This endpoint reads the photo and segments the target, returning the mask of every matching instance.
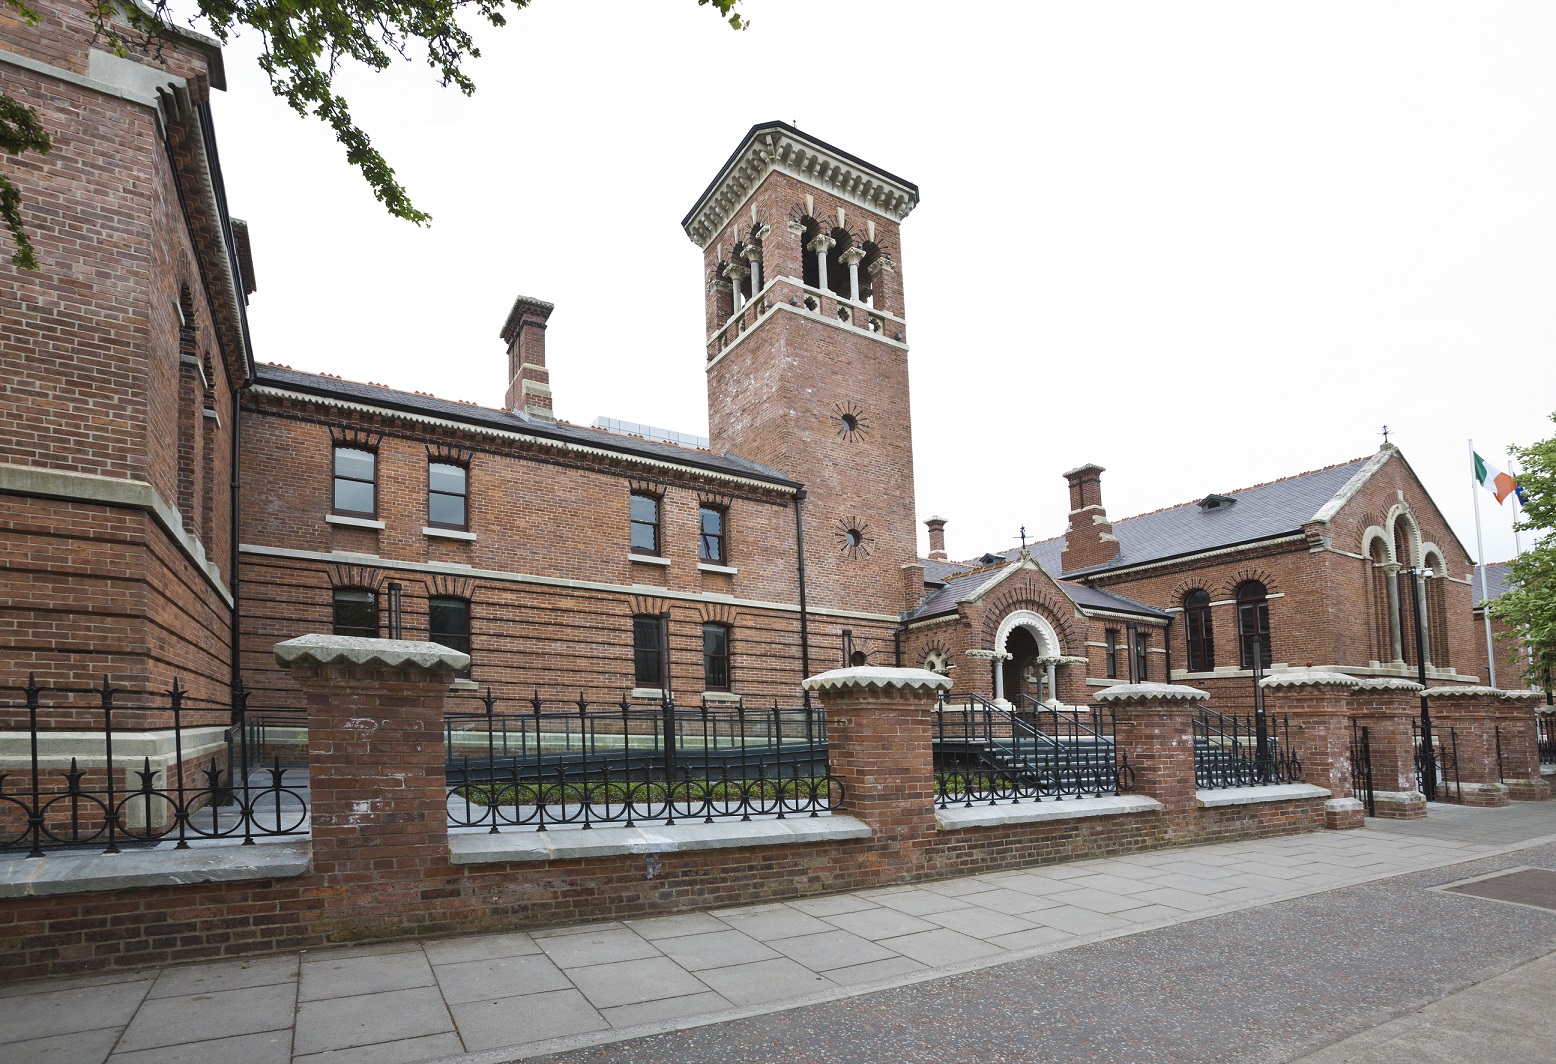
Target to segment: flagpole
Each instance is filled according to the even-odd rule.
[[[1515,541],[1515,557],[1521,557],[1521,537],[1518,525],[1518,517],[1522,502],[1517,493],[1517,489],[1515,487],[1514,498],[1515,505],[1512,510],[1513,529]],[[1514,462],[1514,456],[1510,450],[1507,455],[1509,475],[1513,477],[1516,483],[1517,477]]]
[[[1488,659],[1489,687],[1496,688],[1495,654],[1492,635],[1491,622],[1487,600],[1488,596],[1480,511],[1480,491],[1482,486],[1476,473],[1476,456],[1473,445],[1473,440],[1469,440],[1469,452],[1471,457],[1472,489],[1476,531],[1478,568],[1479,568],[1482,609]]]

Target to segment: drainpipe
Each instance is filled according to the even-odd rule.
[[[240,641],[241,631],[239,608],[239,534],[240,486],[241,394],[253,381],[247,377],[233,390],[229,498],[229,563],[228,584],[232,599],[230,632],[232,711],[235,724],[243,706]]]
[[[806,576],[802,520],[802,504],[806,496],[806,491],[802,487],[794,494],[794,507],[797,557],[798,597],[799,601],[803,705],[807,709],[811,708],[811,693],[803,688],[803,680],[810,676],[810,667],[808,645],[808,623],[806,585]]]

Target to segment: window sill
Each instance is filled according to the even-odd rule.
[[[670,559],[658,556],[654,556],[638,554],[628,554],[628,562],[667,567],[671,564]]]
[[[661,700],[663,696],[663,689],[633,688],[630,692],[630,697],[634,699],[651,700]]]
[[[324,519],[326,523],[332,524],[381,530],[385,529],[385,521],[344,516],[333,514],[327,514]]]
[[[738,568],[734,567],[704,562],[699,562],[697,567],[699,571],[717,573],[729,575],[734,575],[739,572]]]
[[[735,703],[741,701],[742,696],[726,691],[704,691],[700,696],[703,701],[710,702],[722,702]]]
[[[428,537],[443,538],[475,542],[477,538],[475,533],[460,530],[429,527],[422,527],[422,533]]]

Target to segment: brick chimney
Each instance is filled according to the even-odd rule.
[[[945,547],[944,530],[946,519],[933,515],[924,522],[928,528],[929,542],[930,549],[928,555],[929,560],[944,561],[948,560],[948,555]]]
[[[499,336],[508,344],[508,367],[509,383],[505,399],[506,409],[536,420],[556,421],[545,358],[545,332],[554,304],[523,296],[518,296]]]
[[[1087,568],[1110,561],[1118,555],[1120,546],[1107,519],[1100,494],[1100,476],[1105,469],[1095,464],[1086,464],[1063,474],[1069,483],[1070,501],[1069,522],[1061,558],[1062,569],[1066,572]]]

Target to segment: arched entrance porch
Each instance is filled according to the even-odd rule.
[[[993,649],[1002,656],[1001,667],[995,671],[995,701],[1007,705],[1024,695],[1043,702],[1057,702],[1057,670],[1062,654],[1057,633],[1049,622],[1039,614],[1028,610],[1017,610],[1000,622]]]

